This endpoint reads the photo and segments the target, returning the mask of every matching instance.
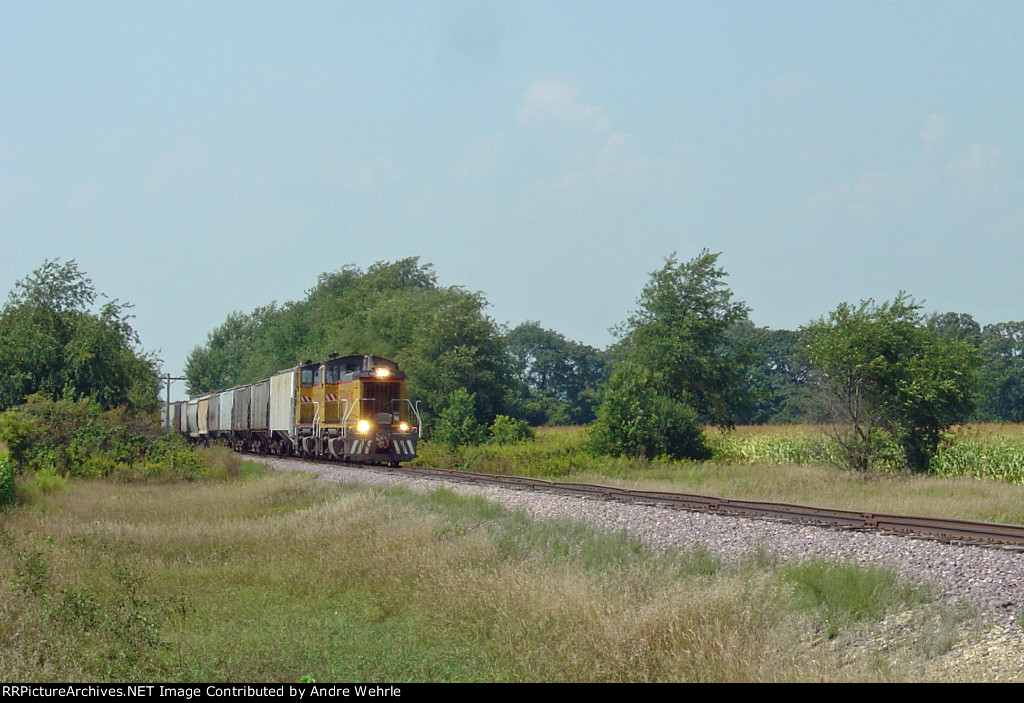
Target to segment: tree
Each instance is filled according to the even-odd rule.
[[[986,419],[1008,422],[1024,422],[1024,320],[986,325],[980,336],[980,347],[985,360],[984,377],[987,392],[981,415]]]
[[[479,423],[475,416],[475,394],[468,393],[464,388],[458,388],[451,393],[445,406],[438,418],[433,431],[433,439],[445,445],[450,452],[461,446],[481,444],[487,437],[487,428]]]
[[[627,361],[617,366],[606,386],[597,417],[589,429],[591,447],[599,453],[649,459],[664,456],[677,458],[706,459],[710,456],[696,412],[687,404],[660,392],[653,372],[647,367]]]
[[[138,349],[139,339],[130,324],[130,305],[109,299],[96,313],[89,310],[98,298],[91,282],[78,268],[74,260],[64,263],[48,260],[27,278],[17,283],[0,313],[0,410],[21,404],[26,396],[40,392],[51,398],[92,398],[104,409],[127,406],[135,410],[150,411],[157,409],[158,383],[155,358]]]
[[[744,424],[779,423],[801,422],[807,419],[807,381],[810,371],[798,344],[799,335],[796,331],[759,328],[747,319],[733,325],[729,332],[729,343],[736,346],[735,356],[746,356],[748,361],[745,373],[750,394],[750,402],[745,410],[737,415],[737,422]]]
[[[665,395],[681,400],[694,408],[703,422],[727,427],[734,424],[735,418],[751,401],[744,375],[747,359],[745,351],[729,343],[729,329],[747,318],[749,308],[742,302],[733,300],[731,291],[724,282],[725,271],[716,265],[719,254],[704,249],[696,258],[680,264],[673,255],[668,258],[663,268],[652,273],[638,300],[638,308],[618,331],[620,340],[613,352],[617,357],[630,360],[652,370],[653,380]]]
[[[824,414],[848,467],[863,471],[875,466],[888,441],[899,447],[905,465],[916,472],[926,470],[940,443],[944,429],[966,420],[971,412],[978,381],[979,353],[970,343],[939,332],[925,324],[919,305],[903,292],[893,301],[878,305],[870,299],[855,306],[843,302],[827,317],[803,327],[801,340],[814,371],[813,379]]]
[[[446,300],[436,301],[432,309],[424,311],[417,322],[414,339],[398,358],[402,360],[410,379],[409,395],[421,399],[431,414],[437,414],[447,407],[454,391],[461,389],[473,396],[476,420],[486,428],[498,414],[505,414],[514,392],[514,385],[510,363],[498,326],[482,312],[486,303],[481,295],[457,291],[448,296]]]
[[[427,428],[448,405],[455,390],[461,388],[473,396],[474,417],[486,428],[497,414],[507,413],[517,389],[500,328],[484,313],[487,303],[483,296],[457,287],[438,287],[432,267],[413,257],[394,262],[377,262],[364,272],[352,264],[339,271],[321,274],[304,299],[277,306],[274,302],[249,314],[234,313],[207,337],[206,344],[193,350],[185,368],[189,391],[194,394],[260,380],[305,359],[322,360],[329,354],[372,354],[396,361],[407,374],[410,397],[422,401],[423,420]]]
[[[517,376],[527,393],[521,403],[531,424],[580,424],[592,421],[595,417],[595,407],[600,388],[607,376],[606,354],[592,347],[568,340],[560,333],[542,328],[538,322],[528,320],[505,334],[505,342]]]
[[[705,250],[696,258],[681,264],[672,255],[661,270],[653,272],[638,301],[638,308],[617,331],[620,340],[611,352],[617,362],[598,411],[594,436],[606,438],[596,443],[614,452],[648,457],[664,453],[679,457],[703,458],[706,454],[698,422],[708,422],[728,427],[751,401],[745,378],[746,352],[729,341],[729,329],[747,318],[748,309],[744,303],[736,301],[723,281],[726,272],[716,265],[718,256]]]

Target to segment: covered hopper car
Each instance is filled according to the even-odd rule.
[[[421,426],[418,408],[407,398],[404,374],[393,361],[371,355],[338,357],[333,354],[326,362],[306,362],[254,383],[197,396],[170,404],[165,422],[170,430],[178,431],[194,443],[228,445],[239,451],[287,456],[291,455],[393,465],[414,459]]]

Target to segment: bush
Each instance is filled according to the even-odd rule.
[[[608,383],[598,414],[589,434],[591,448],[598,453],[639,458],[666,457],[701,460],[710,458],[711,453],[705,440],[703,429],[694,410],[683,402],[660,394],[655,390],[650,371],[644,367],[627,363],[616,369]]]
[[[517,420],[504,415],[497,415],[489,430],[491,437],[491,441],[498,444],[511,444],[533,438],[534,434],[525,420]]]
[[[14,496],[14,464],[12,459],[7,454],[0,457],[0,505],[4,505],[13,502]]]
[[[12,472],[43,471],[54,475],[84,478],[115,478],[119,480],[198,480],[208,475],[212,478],[225,478],[237,475],[237,462],[233,467],[227,459],[205,462],[179,434],[162,435],[155,417],[120,410],[104,411],[93,401],[63,399],[54,401],[38,394],[29,398],[25,405],[0,415],[0,436],[11,449]],[[38,496],[42,493],[34,483],[27,482],[25,488]]]
[[[486,438],[486,428],[477,422],[474,410],[475,396],[460,388],[449,394],[447,406],[441,413],[434,428],[432,438],[444,444],[452,451],[459,446],[481,444]]]
[[[0,440],[7,446],[14,469],[20,468],[25,461],[29,450],[37,436],[37,429],[34,423],[28,418],[15,411],[11,410],[0,414]]]

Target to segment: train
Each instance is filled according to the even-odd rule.
[[[394,361],[373,355],[330,356],[323,362],[306,361],[258,382],[204,394],[168,404],[164,419],[166,430],[180,432],[191,443],[228,445],[238,451],[285,456],[296,456],[392,466],[415,458],[422,425],[418,404],[411,401],[406,394],[405,375]]]

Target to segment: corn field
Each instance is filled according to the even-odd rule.
[[[950,477],[962,476],[1000,480],[1015,483],[1024,483],[1024,425],[991,423],[961,427],[949,434],[930,464],[930,471],[936,475]],[[724,462],[744,464],[839,464],[835,451],[823,429],[808,425],[768,425],[751,427],[740,427],[728,432],[709,431],[709,440],[712,445],[715,459]]]

